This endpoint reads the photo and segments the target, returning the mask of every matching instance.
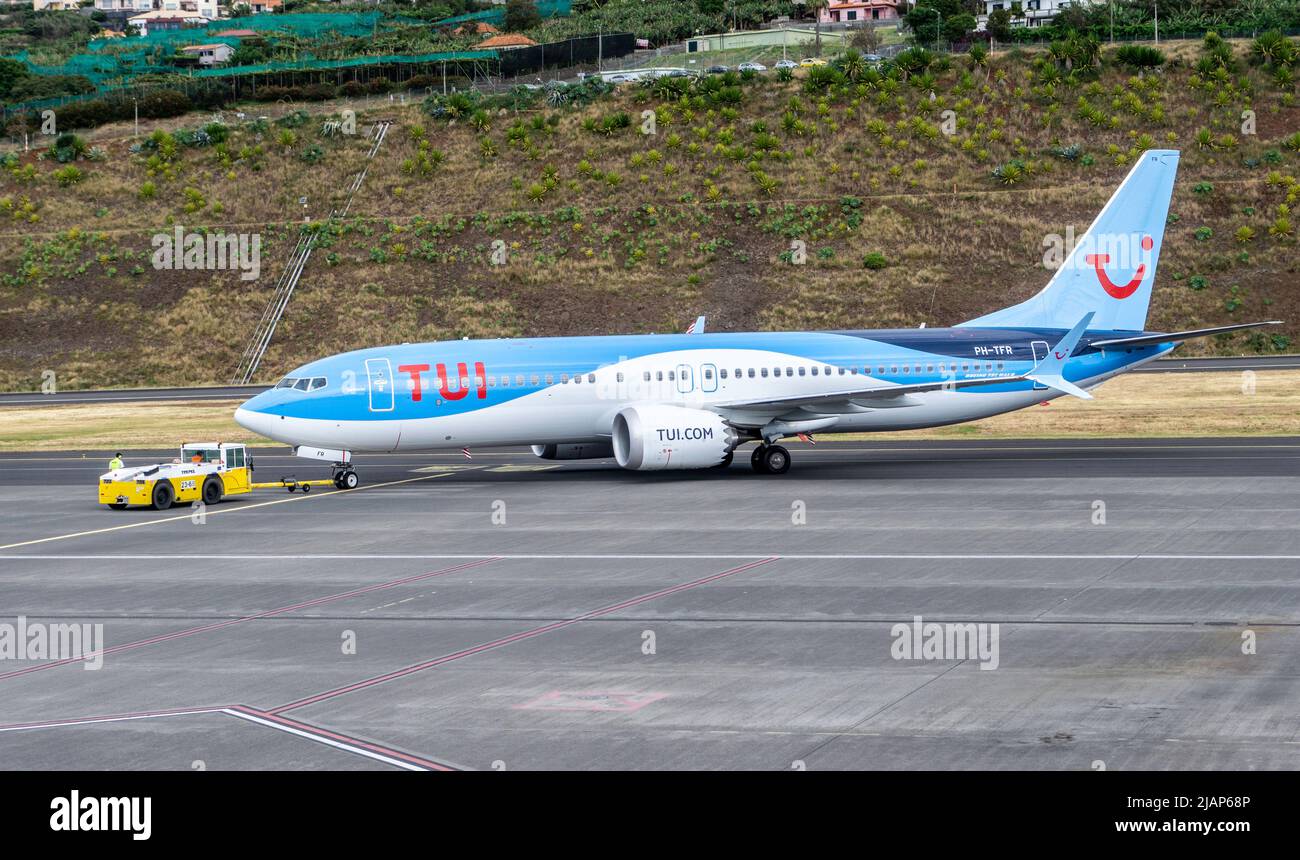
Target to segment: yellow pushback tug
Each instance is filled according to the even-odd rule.
[[[253,483],[253,464],[244,444],[219,443],[182,443],[179,458],[171,463],[126,467],[103,474],[99,479],[99,502],[117,511],[132,506],[148,506],[160,510],[169,509],[174,503],[202,501],[206,505],[216,504],[228,496],[243,495],[260,488],[285,488],[292,492],[300,488],[305,494],[314,485],[332,485],[332,481],[298,481],[290,477],[267,483]]]

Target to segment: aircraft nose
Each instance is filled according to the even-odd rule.
[[[268,399],[265,394],[258,394],[237,408],[234,415],[234,420],[241,426],[251,431],[272,439],[272,430],[277,416],[261,410],[267,405]]]

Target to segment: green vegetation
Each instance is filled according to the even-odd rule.
[[[55,368],[62,386],[220,382],[233,367],[293,246],[308,231],[319,245],[265,361],[268,376],[323,352],[395,341],[469,337],[679,330],[699,312],[721,330],[938,325],[961,321],[1031,294],[1044,283],[1043,237],[1086,226],[1144,148],[1176,147],[1184,151],[1149,325],[1166,329],[1259,317],[1292,321],[1263,338],[1234,334],[1187,350],[1268,351],[1288,348],[1300,329],[1295,207],[1300,191],[1300,109],[1276,75],[1287,49],[1256,52],[1253,40],[1206,40],[1161,46],[1167,60],[1157,73],[1136,69],[1088,37],[1072,37],[1041,48],[945,55],[918,48],[875,68],[841,58],[783,81],[773,74],[670,78],[616,88],[597,82],[389,103],[357,118],[357,135],[337,131],[338,104],[227,121],[151,119],[138,143],[128,121],[0,160],[0,332],[10,346],[0,358],[0,387],[32,387],[34,368]],[[151,237],[174,230],[256,232],[262,237],[262,275],[245,282],[235,272],[153,270]],[[372,162],[364,130],[379,116],[396,120]],[[367,175],[345,218],[326,224],[364,164]]]

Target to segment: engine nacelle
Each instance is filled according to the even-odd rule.
[[[624,408],[614,418],[612,435],[614,456],[619,466],[633,470],[658,470],[707,468],[721,464],[739,441],[738,434],[716,414],[708,411],[665,405],[640,405]]]
[[[548,460],[575,460],[605,458],[614,457],[613,444],[606,442],[597,443],[567,443],[540,445],[531,446],[533,452],[537,457]]]

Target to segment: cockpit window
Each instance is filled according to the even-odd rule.
[[[308,390],[311,382],[311,378],[304,377],[297,380],[293,387],[297,390],[306,391]]]
[[[298,380],[292,377],[285,377],[277,384],[276,388],[293,388]]]
[[[313,377],[310,386],[308,390],[315,391],[326,387],[327,381],[325,377]]]

